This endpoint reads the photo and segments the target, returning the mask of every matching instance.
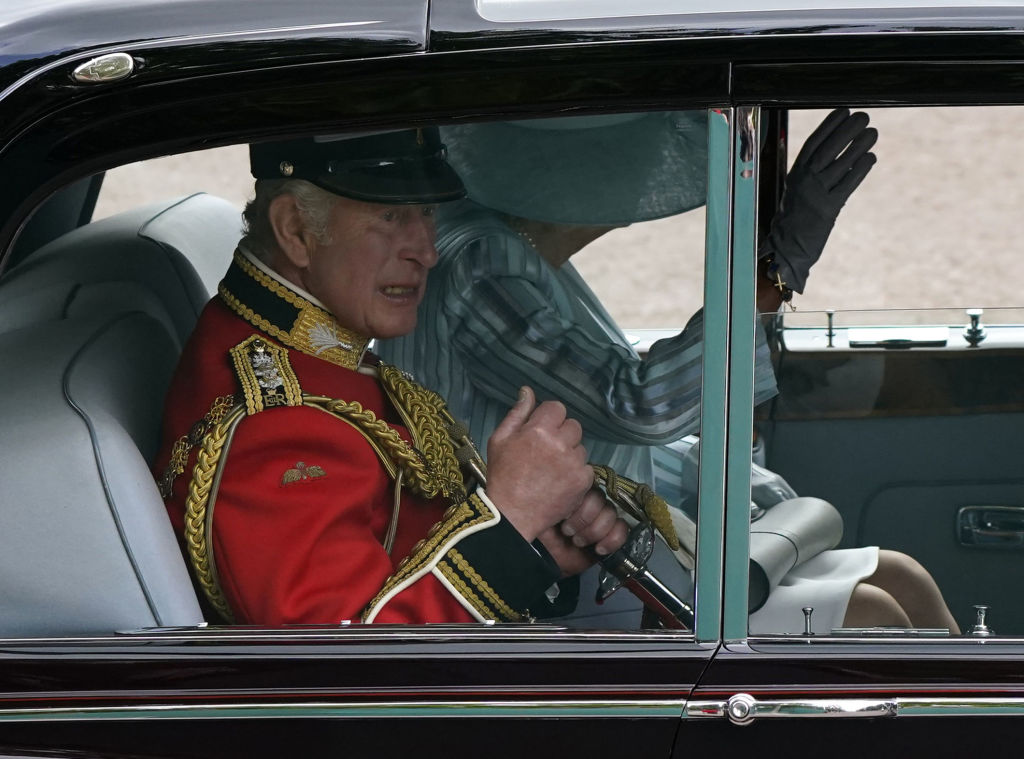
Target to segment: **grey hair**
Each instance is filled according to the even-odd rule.
[[[293,197],[307,229],[321,245],[325,245],[331,242],[328,230],[330,214],[336,199],[334,195],[305,180],[297,179],[263,179],[256,181],[254,198],[247,203],[243,212],[244,234],[242,241],[253,254],[266,263],[279,251],[274,232],[269,220],[269,206],[275,198],[287,194]]]

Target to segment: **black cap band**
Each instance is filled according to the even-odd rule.
[[[303,179],[335,194],[368,202],[403,204],[438,203],[462,198],[466,193],[461,181],[449,163],[436,126],[366,135],[331,138],[306,138],[250,145],[251,173],[258,179]]]

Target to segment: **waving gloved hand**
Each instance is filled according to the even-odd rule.
[[[802,293],[811,267],[819,258],[841,208],[875,163],[877,158],[869,151],[877,139],[877,130],[868,127],[868,116],[860,111],[852,114],[846,109],[837,109],[827,116],[808,138],[787,175],[786,188],[780,209],[773,220],[770,232],[759,253],[759,257],[773,256],[769,271],[772,280],[778,275],[789,290]]]

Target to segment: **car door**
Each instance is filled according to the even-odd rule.
[[[1022,373],[1021,310],[1014,284],[1020,273],[1010,219],[1018,190],[1015,176],[999,177],[987,170],[1012,142],[1016,107],[902,108],[873,112],[882,134],[881,182],[868,182],[840,233],[846,232],[821,274],[841,280],[840,259],[861,256],[865,267],[883,273],[868,293],[854,281],[841,294],[822,281],[827,293],[809,294],[807,308],[774,318],[780,395],[760,411],[757,426],[767,442],[769,468],[781,472],[800,493],[819,493],[844,513],[845,545],[881,544],[914,555],[934,573],[962,625],[974,623],[974,604],[989,605],[989,621],[1008,631],[1021,629],[1024,611],[1013,588],[997,579],[1015,575],[1021,542],[1021,429],[1024,394],[1017,379]],[[933,135],[921,151],[931,157],[927,191],[912,189],[925,156],[901,154],[894,147],[914,145],[920,132]],[[876,229],[891,230],[889,240],[871,232]],[[942,276],[917,275],[932,267]],[[914,277],[913,287],[894,286]],[[901,195],[906,203],[885,202]],[[886,136],[895,149],[886,151]]]
[[[883,169],[885,132],[880,126],[879,164],[844,210],[798,309],[768,319],[780,395],[750,417],[750,377],[733,375],[730,427],[723,646],[688,703],[676,754],[705,748],[782,756],[793,751],[826,751],[833,756],[893,755],[929,751],[945,755],[976,750],[980,734],[987,753],[1014,756],[1021,706],[1021,606],[1015,580],[1020,576],[1017,519],[1020,503],[1020,347],[1019,300],[999,300],[1004,277],[1020,276],[1013,263],[978,267],[970,283],[979,287],[966,297],[951,277],[938,276],[948,287],[927,288],[931,270],[966,272],[942,263],[964,250],[948,230],[962,225],[973,242],[994,233],[976,212],[956,216],[949,228],[927,214],[948,184],[959,181],[952,209],[970,208],[972,189],[997,181],[990,172],[971,181],[967,168],[952,176],[929,170],[951,160],[929,136],[965,123],[978,128],[951,139],[966,150],[998,145],[998,135],[986,137],[983,129],[1018,114],[979,106],[977,92],[965,84],[985,75],[994,102],[1020,102],[1016,87],[1001,76],[1022,64],[1006,63],[1001,71],[965,62],[737,66],[735,87],[740,98],[755,92],[769,101],[832,106],[881,103],[882,70],[886,104],[916,105],[937,70],[958,71],[965,88],[945,87],[940,101],[961,106],[956,113],[931,109],[880,113],[879,125],[904,117],[915,129],[888,156],[910,161],[902,174],[912,182],[892,189],[870,215],[860,216],[856,205],[878,177],[897,181]],[[767,467],[781,473],[798,494],[825,497],[842,515],[841,549],[875,545],[914,557],[934,578],[960,630],[928,624],[905,626],[831,624],[826,631],[807,632],[821,608],[793,609],[792,618],[772,630],[757,629],[748,612],[751,511],[749,430],[752,424],[767,452]],[[945,288],[945,299],[920,312],[849,313],[816,300],[815,313],[801,313],[816,287],[835,299],[856,291],[863,276],[872,292],[898,276],[905,285],[884,294],[900,297],[904,309]],[[887,257],[872,257],[872,223],[894,236],[907,227],[883,223],[917,214],[947,232],[949,249],[908,236],[883,249]],[[752,247],[734,253],[733,308],[749,301],[754,274]],[[732,354],[746,372],[749,362],[748,310],[733,335]],[[1016,215],[1011,211],[1000,220],[1012,238]],[[998,261],[999,244],[976,253]],[[835,250],[851,265],[825,263]],[[830,291],[826,275],[840,278]],[[790,124],[804,116],[790,111]],[[995,196],[1014,196],[1008,187]]]
[[[708,496],[698,545],[696,630],[575,630],[562,625],[346,627],[270,630],[193,624],[177,627],[114,625],[83,631],[72,604],[41,604],[40,587],[61,589],[83,580],[95,589],[87,616],[116,603],[124,589],[105,583],[93,564],[72,560],[91,548],[73,521],[90,508],[90,494],[49,489],[60,477],[33,480],[32,510],[8,492],[3,501],[5,523],[57,512],[67,517],[3,533],[25,560],[5,577],[9,610],[48,608],[34,617],[47,630],[31,635],[0,632],[0,744],[30,751],[58,746],[99,753],[171,756],[246,756],[312,755],[334,751],[478,756],[482,752],[563,755],[568,745],[576,752],[642,750],[653,756],[669,755],[687,698],[720,643],[723,426],[715,422],[719,455],[706,458]],[[562,107],[567,86],[601,104],[605,85],[632,53],[584,49],[567,70],[565,50],[538,59],[537,51],[433,59],[425,55],[363,60],[330,59],[313,64],[266,65],[216,38],[191,51],[232,58],[230,69],[195,77],[176,67],[181,50],[154,46],[147,59],[162,78],[130,80],[33,115],[34,121],[4,147],[4,173],[19,179],[2,197],[5,244],[10,243],[33,204],[67,181],[138,158],[315,129],[423,124],[472,113],[530,108],[536,115]],[[21,387],[9,396],[3,446],[28,460],[49,456],[90,433],[79,418],[74,433],[46,433],[23,418],[50,392],[64,398],[60,382]],[[73,316],[67,307],[44,319],[26,319],[1,338],[15,360],[32,364],[29,346],[46,344],[54,356],[117,297],[92,300],[97,311]],[[728,174],[716,195],[713,258],[727,260]],[[122,459],[106,454],[101,434],[79,449],[100,478],[117,475]],[[708,419],[725,419],[725,352],[716,352],[717,392],[704,401]],[[27,88],[60,93],[77,57],[47,70]],[[117,268],[102,293],[124,295],[139,285],[130,266]],[[156,365],[130,360],[105,366],[125,382]],[[67,302],[96,283],[102,267],[83,266],[88,278],[70,288]],[[724,66],[716,61],[699,85],[717,92]],[[109,546],[131,542],[112,519]],[[98,249],[73,239],[67,251],[92,255]],[[96,502],[103,508],[120,494],[103,486]],[[717,308],[727,307],[723,278],[713,290]],[[665,99],[661,81],[644,98],[645,105]],[[507,99],[512,85],[533,94],[513,104]],[[19,263],[0,284],[0,291],[25,271]],[[198,281],[178,268],[165,278]],[[59,570],[42,580],[33,567]],[[126,224],[128,238],[146,237]],[[39,431],[30,443],[18,432]],[[39,543],[17,537],[37,534]]]

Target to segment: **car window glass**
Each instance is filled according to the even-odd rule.
[[[1024,633],[1024,605],[1004,579],[1015,574],[1024,537],[1024,506],[1020,467],[1024,401],[1019,380],[1024,364],[1024,303],[1019,295],[1024,268],[1017,250],[1016,219],[1024,188],[1005,167],[1005,156],[1012,153],[1019,108],[874,108],[869,114],[878,131],[877,164],[843,208],[821,258],[791,309],[766,317],[780,394],[755,411],[751,590],[762,589],[749,625],[753,634],[802,634],[808,623],[815,634],[933,636],[971,632],[984,606],[987,624],[1001,634]],[[803,141],[828,112],[792,111],[788,160],[792,164]]]
[[[223,198],[236,205],[241,210],[252,195],[252,178],[248,171],[248,149],[243,145],[194,152],[120,166],[106,172],[93,216],[95,221],[146,203],[161,201],[198,192],[205,192]]]
[[[531,385],[543,399],[560,400],[582,424],[589,460],[633,481],[651,486],[667,503],[652,500],[648,507],[674,544],[682,532],[685,544],[672,549],[657,536],[650,566],[689,605],[695,533],[697,450],[689,452],[699,423],[701,322],[698,316],[683,336],[679,329],[699,307],[700,276],[691,271],[677,277],[698,294],[687,315],[677,305],[632,324],[609,312],[606,302],[646,307],[653,277],[684,248],[692,260],[701,261],[707,159],[706,114],[702,111],[557,118],[443,128],[450,159],[467,185],[467,200],[439,210],[438,246],[442,258],[426,301],[428,320],[416,329],[432,339],[387,341],[379,346],[385,358],[412,368],[427,383],[462,395],[461,409],[477,439],[484,439],[510,404],[519,385]],[[620,589],[596,606],[593,599],[616,586],[591,573],[584,575],[580,604],[569,623],[611,628],[636,617],[636,600]],[[687,241],[665,238],[681,221],[690,234]],[[646,325],[671,326],[669,332],[631,329]],[[447,353],[423,347],[453,340]],[[643,311],[625,311],[628,320]]]
[[[634,531],[629,549],[634,560],[654,546],[649,568],[671,590],[679,619],[692,612],[700,394],[701,315],[707,151],[706,111],[680,111],[536,120],[527,125],[480,124],[482,139],[466,126],[441,129],[449,157],[469,190],[466,200],[440,206],[436,214],[438,263],[422,307],[417,337],[375,342],[374,351],[448,397],[455,415],[464,419],[482,446],[524,383],[534,387],[540,400],[559,399],[583,422],[588,452],[603,485],[611,489]],[[58,309],[49,319],[75,319],[84,331],[105,314],[128,331],[99,352],[75,356],[82,369],[70,384],[85,427],[61,439],[70,452],[67,489],[88,473],[88,483],[75,488],[76,510],[89,527],[73,543],[88,577],[137,570],[135,577],[160,577],[125,602],[93,603],[87,616],[54,612],[94,591],[71,588],[24,606],[16,625],[0,635],[78,634],[222,620],[205,604],[201,613],[184,569],[198,561],[187,549],[180,563],[177,546],[190,540],[167,525],[157,484],[198,476],[189,461],[199,439],[221,420],[232,399],[209,398],[207,415],[180,429],[181,452],[167,461],[159,443],[161,403],[176,362],[204,303],[215,294],[240,233],[240,213],[253,192],[247,146],[232,146],[119,167],[107,173],[91,224],[59,239],[4,280],[4,287],[41,307]],[[544,618],[570,627],[625,630],[664,625],[610,575],[594,568],[583,576],[577,607]],[[103,383],[113,359],[104,350],[132,351],[142,347],[132,372],[122,371],[116,392]],[[135,512],[141,506],[147,513],[141,522],[126,515],[120,531],[99,535],[107,521],[88,517],[90,510]],[[283,486],[323,476],[319,462],[298,460],[283,475]],[[511,310],[527,315],[526,329],[514,318],[496,341],[479,328]],[[53,533],[42,546],[25,541],[34,556],[46,556],[72,537]],[[158,483],[130,491],[114,479],[137,469],[131,489],[148,477],[150,467]],[[459,361],[441,364],[423,346],[449,346]],[[535,143],[555,138],[557,144],[529,163],[523,158]],[[523,343],[552,360],[524,362],[516,351]],[[198,578],[199,587],[218,582],[223,563]],[[521,152],[512,151],[508,130],[520,132]],[[35,324],[44,316],[29,308],[18,317]],[[52,289],[55,295],[44,303],[35,295]],[[483,128],[505,130],[496,139]],[[108,587],[106,601],[119,595]]]

